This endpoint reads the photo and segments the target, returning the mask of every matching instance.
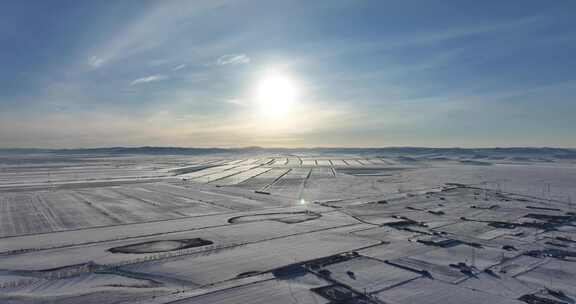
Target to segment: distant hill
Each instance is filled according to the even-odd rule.
[[[175,147],[111,147],[67,149],[42,149],[26,148],[0,149],[0,154],[7,155],[49,154],[58,155],[195,155],[222,154],[226,153],[233,154],[267,153],[282,154],[314,153],[327,154],[355,154],[388,157],[401,157],[414,160],[423,159],[462,159],[487,160],[491,159],[532,160],[536,159],[543,160],[548,158],[568,160],[576,160],[576,149],[562,148],[535,148],[525,147],[503,148],[442,148],[408,147],[360,148],[267,148],[256,147],[236,148],[197,148]]]

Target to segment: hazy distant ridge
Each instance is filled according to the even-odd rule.
[[[362,148],[266,148],[256,147],[234,148],[196,148],[174,147],[104,147],[100,148],[56,149],[15,148],[11,149],[0,149],[0,154],[47,154],[70,155],[102,154],[111,155],[192,155],[213,154],[230,153],[234,154],[243,153],[324,153],[337,154],[346,153],[391,156],[410,156],[431,158],[444,156],[476,158],[521,157],[533,158],[544,157],[551,157],[561,159],[576,159],[576,149],[566,148],[539,148],[523,147],[501,148],[442,148],[408,147]]]

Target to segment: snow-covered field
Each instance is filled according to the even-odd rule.
[[[576,302],[576,163],[573,158],[553,154],[505,155],[501,151],[483,152],[418,153],[334,152],[217,154],[197,155],[60,155],[0,156],[0,303],[450,303],[572,303]]]

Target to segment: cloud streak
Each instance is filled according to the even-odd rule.
[[[143,84],[147,83],[160,81],[164,80],[168,78],[166,75],[156,74],[157,75],[152,75],[136,79],[131,82],[131,85],[136,85]]]
[[[217,63],[219,65],[234,65],[247,64],[251,62],[251,58],[249,57],[245,54],[227,54],[229,55],[224,55],[218,58]]]
[[[185,64],[181,64],[177,66],[172,69],[174,71],[182,70],[183,69],[187,67],[187,65]]]

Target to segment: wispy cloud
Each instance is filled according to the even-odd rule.
[[[105,60],[102,58],[96,56],[92,56],[88,59],[88,63],[91,67],[96,68],[98,68],[104,64]]]
[[[157,75],[152,75],[136,79],[131,82],[131,85],[135,85],[152,82],[164,80],[168,78],[166,75],[156,74]]]
[[[179,65],[173,68],[173,71],[177,71],[185,68],[188,66],[186,64],[183,64]]]
[[[115,35],[106,40],[97,50],[101,58],[108,62],[120,60],[161,46],[180,32],[180,27],[175,26],[179,22],[219,8],[231,0],[198,0],[196,1],[160,1],[152,3],[144,14],[138,18],[128,21],[127,25],[117,31]]]
[[[245,54],[227,54],[229,55],[224,55],[218,58],[217,63],[219,65],[230,65],[247,64],[251,62],[251,58],[249,57]]]
[[[459,39],[467,38],[469,39],[483,35],[499,35],[504,34],[509,35],[514,31],[521,32],[547,25],[551,18],[537,16],[533,16],[510,20],[488,23],[456,26],[451,28],[437,29],[439,28],[423,29],[417,31],[405,33],[380,40],[372,39],[364,41],[360,39],[354,43],[350,43],[345,40],[326,40],[310,43],[307,47],[315,50],[313,53],[314,60],[328,56],[335,56],[353,54],[365,54],[370,52],[374,52],[411,47],[420,47],[424,48],[445,43]]]

